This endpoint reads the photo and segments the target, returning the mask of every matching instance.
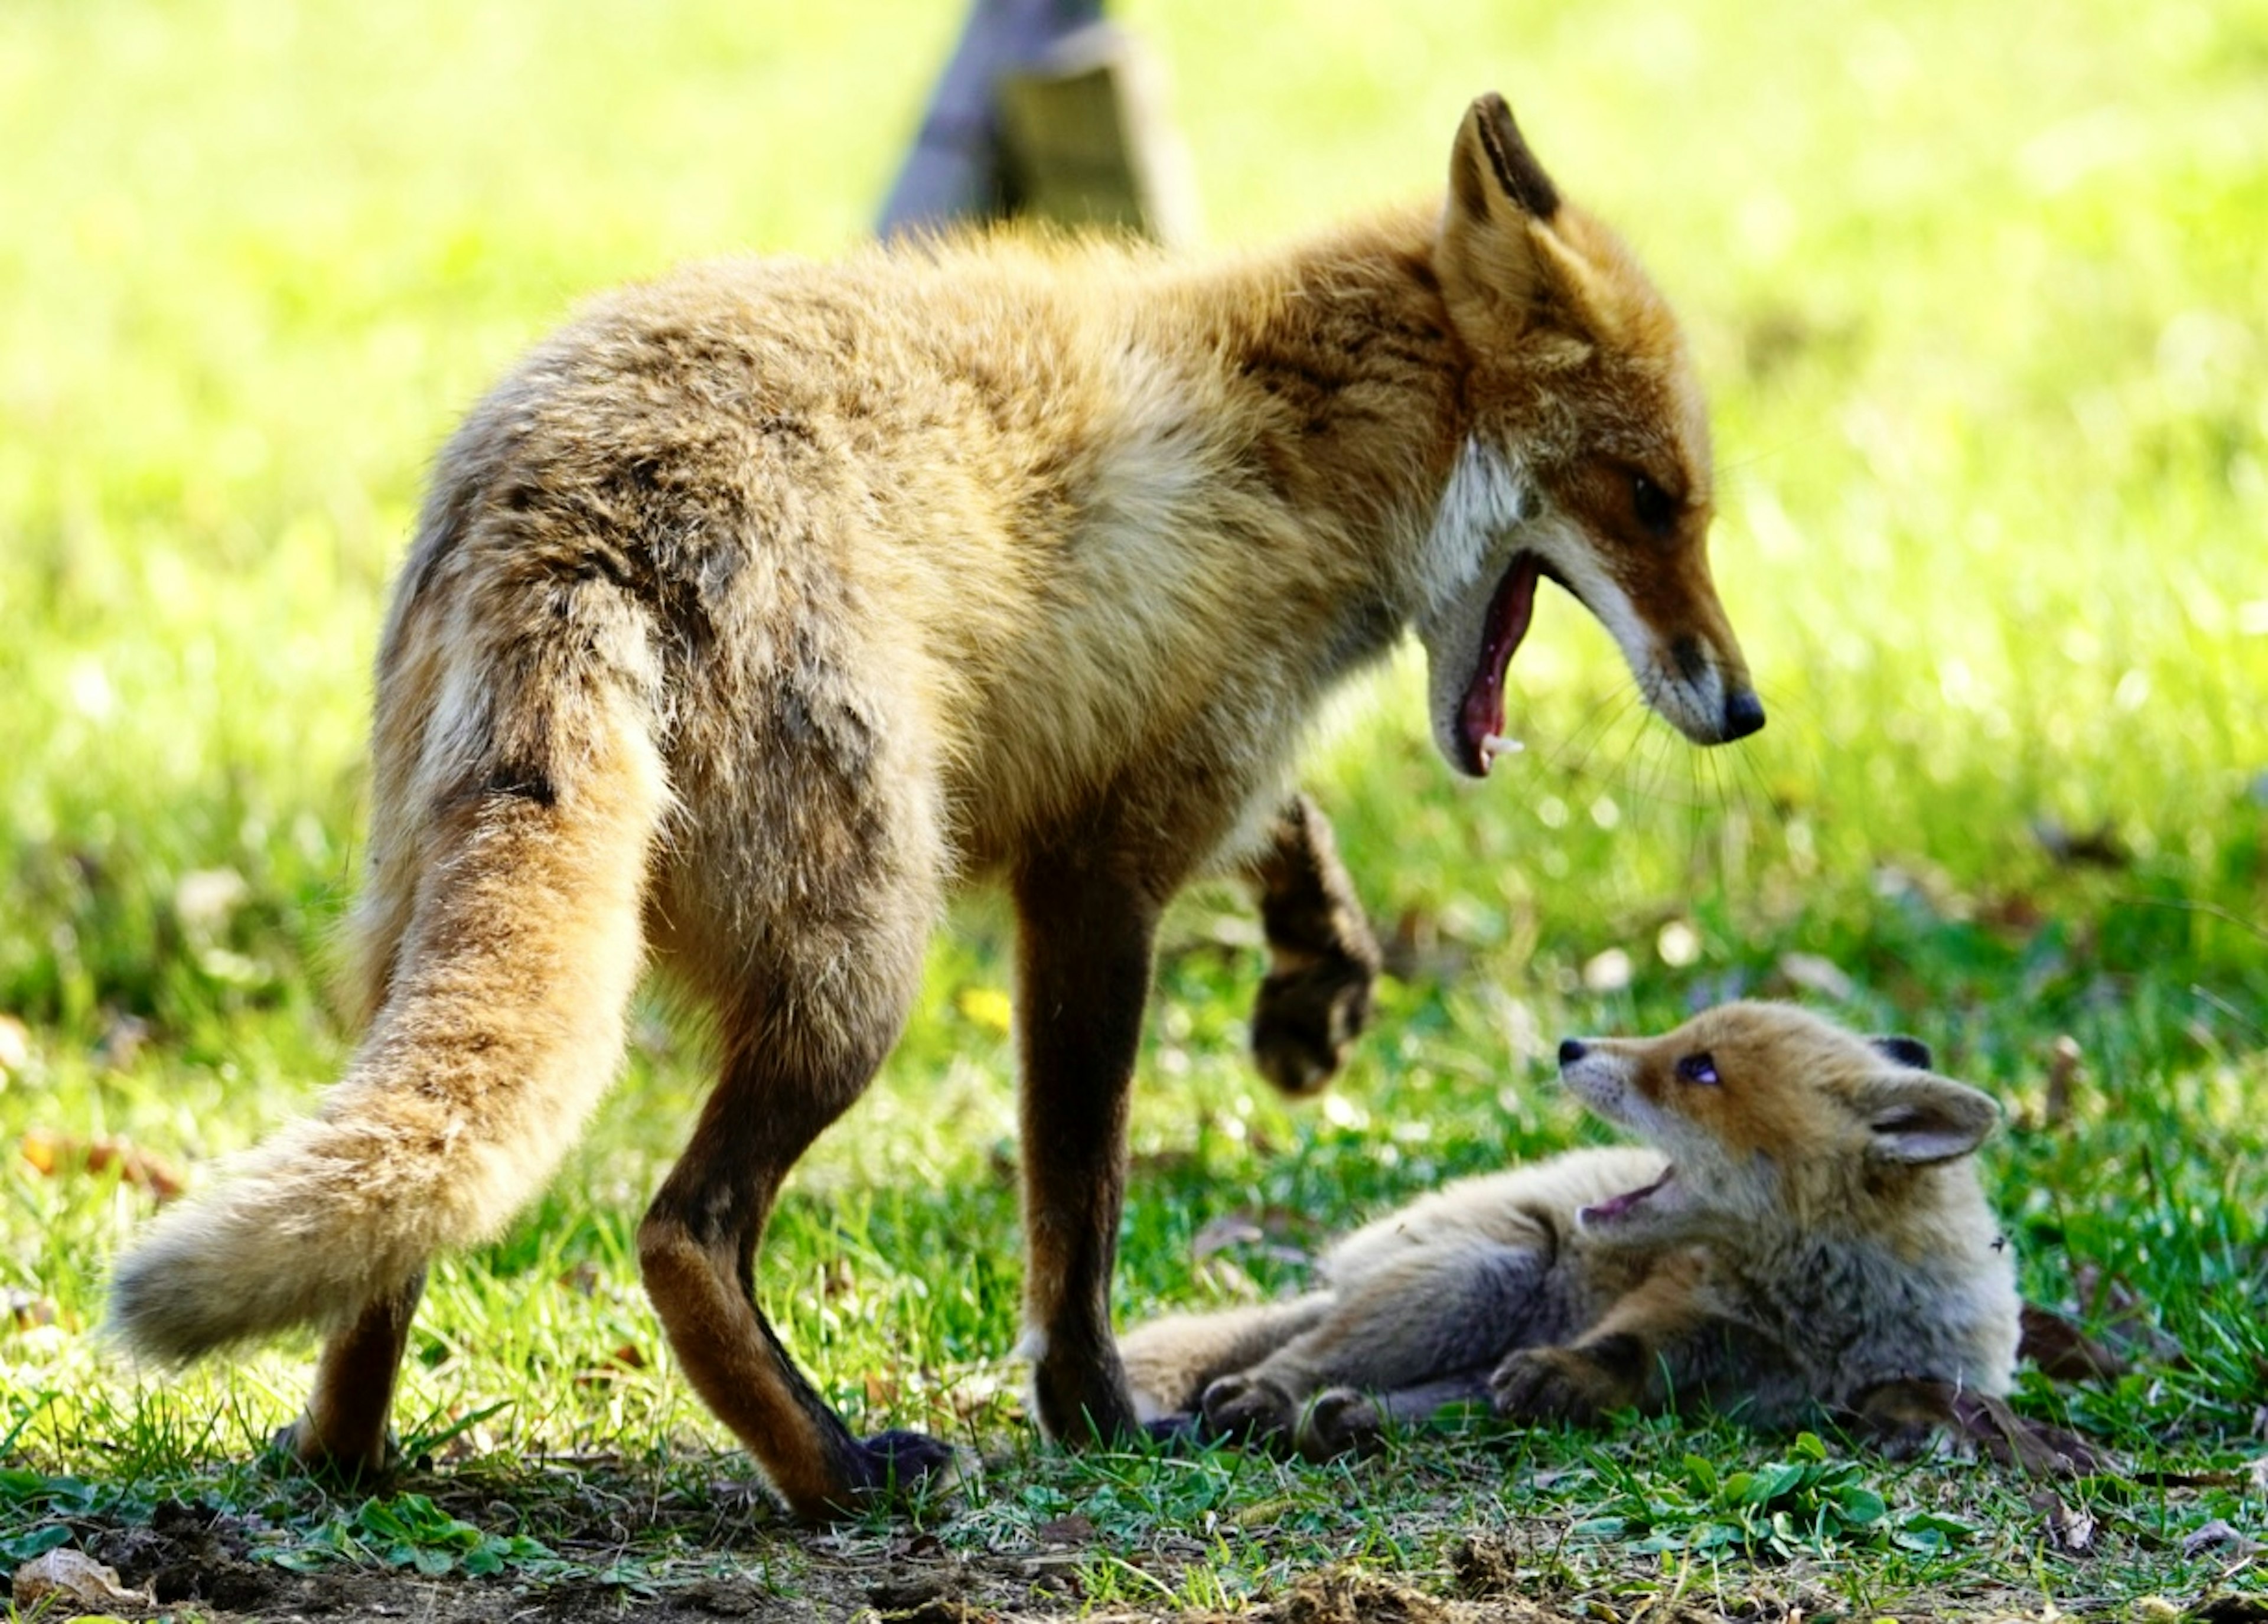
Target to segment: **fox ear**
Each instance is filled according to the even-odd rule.
[[[1871,1134],[1869,1154],[1877,1158],[1919,1165],[1945,1161],[1973,1152],[1999,1124],[1999,1106],[1983,1091],[1924,1069],[1906,1069],[1872,1074],[1859,1084],[1855,1103]]]
[[[1910,1036],[1889,1034],[1868,1038],[1867,1042],[1879,1053],[1900,1065],[1926,1070],[1933,1065],[1933,1055],[1928,1045]]]
[[[1561,301],[1555,282],[1564,279],[1550,225],[1561,205],[1557,190],[1524,143],[1502,98],[1491,94],[1474,102],[1461,126],[1452,154],[1448,199],[1442,225],[1438,269],[1453,307],[1461,306],[1475,319],[1524,330]]]
[[[1501,199],[1526,216],[1548,224],[1557,212],[1560,200],[1557,189],[1521,136],[1507,104],[1500,95],[1491,92],[1472,103],[1460,130],[1452,161],[1452,195],[1457,205],[1473,217],[1484,216]]]

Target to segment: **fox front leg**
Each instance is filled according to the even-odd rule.
[[[1313,801],[1302,794],[1289,801],[1270,825],[1262,853],[1248,866],[1247,874],[1256,887],[1271,962],[1255,1004],[1251,1040],[1256,1064],[1266,1078],[1285,1094],[1298,1098],[1321,1091],[1339,1068],[1349,1046],[1366,1024],[1381,956],[1353,885],[1336,852],[1329,822]]]
[[[1012,882],[1019,918],[1018,1027],[1022,1052],[1021,1143],[1027,1246],[1026,1346],[1033,1360],[1035,1405],[1049,1437],[1066,1444],[1113,1443],[1141,1435],[1142,1427],[1109,1326],[1108,1298],[1125,1184],[1127,1112],[1152,970],[1154,934],[1165,890],[1130,878],[1100,849],[1034,856],[1020,867]]]

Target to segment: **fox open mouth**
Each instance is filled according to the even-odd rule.
[[[1603,1201],[1585,1206],[1579,1210],[1578,1218],[1587,1227],[1610,1225],[1625,1220],[1635,1211],[1670,1184],[1675,1178],[1676,1170],[1674,1165],[1665,1168],[1658,1179],[1641,1187],[1625,1192]]]
[[[1488,608],[1476,666],[1458,710],[1456,739],[1465,769],[1476,776],[1486,775],[1496,756],[1520,749],[1518,742],[1506,736],[1504,681],[1509,664],[1532,623],[1537,584],[1546,572],[1539,556],[1523,551],[1515,555],[1498,585]]]

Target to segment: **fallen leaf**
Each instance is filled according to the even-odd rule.
[[[1595,995],[1613,994],[1627,989],[1633,979],[1634,965],[1630,954],[1620,947],[1610,947],[1597,954],[1582,966],[1581,980],[1586,989]]]
[[[1849,1002],[1857,989],[1851,975],[1823,956],[1792,952],[1781,954],[1776,964],[1777,972],[1799,988],[1808,991],[1838,1003]]]
[[[1009,995],[1003,990],[990,988],[968,988],[962,990],[956,998],[956,1005],[962,1015],[976,1024],[1004,1034],[1011,1030],[1012,1024],[1012,1006]]]
[[[122,1601],[138,1607],[153,1607],[157,1601],[151,1591],[123,1588],[114,1569],[97,1562],[81,1552],[66,1547],[49,1551],[18,1567],[13,1577],[11,1597],[17,1609],[29,1611],[52,1601],[95,1608]]]
[[[1265,1238],[1264,1231],[1257,1222],[1245,1214],[1234,1213],[1221,1216],[1207,1222],[1191,1240],[1192,1259],[1202,1260],[1231,1247],[1257,1243]]]
[[[2131,859],[2112,823],[2105,822],[2088,831],[2075,831],[2051,817],[2035,819],[2031,829],[2036,842],[2060,866],[2088,865],[2117,870],[2129,866]]]
[[[2231,1469],[2189,1472],[2158,1469],[2136,1471],[2132,1480],[2139,1486],[2160,1488],[2218,1488],[2242,1490],[2247,1488],[2250,1481],[2247,1473]]]
[[[2184,1557],[2192,1559],[2207,1551],[2239,1557],[2251,1555],[2262,1548],[2259,1542],[2246,1536],[2224,1519],[2215,1518],[2202,1525],[2183,1539],[2182,1549]]]
[[[112,1016],[94,1049],[93,1057],[97,1063],[107,1069],[120,1070],[130,1067],[152,1034],[150,1024],[139,1017],[118,1012]]]
[[[119,1139],[105,1136],[87,1141],[33,1128],[19,1140],[19,1152],[42,1176],[55,1177],[79,1172],[99,1173],[115,1169],[122,1181],[136,1188],[146,1189],[162,1201],[178,1197],[187,1187],[184,1177],[162,1157]]]
[[[2081,1074],[2083,1054],[2075,1040],[2067,1034],[2058,1036],[2051,1047],[2041,1125],[2052,1130],[2066,1126],[2071,1119],[2073,1085]]]
[[[1084,1514],[1074,1513],[1042,1521],[1034,1531],[1041,1544],[1054,1546],[1080,1546],[1093,1543],[1097,1534],[1096,1525]]]
[[[2097,1527],[2096,1519],[2082,1508],[2071,1507],[2052,1492],[2043,1491],[2029,1498],[2032,1508],[2042,1513],[2050,1547],[2067,1555],[2082,1556],[2095,1554],[2094,1543]]]
[[[1191,1240],[1192,1260],[1201,1266],[1226,1260],[1221,1254],[1256,1247],[1260,1257],[1292,1266],[1304,1266],[1313,1261],[1313,1253],[1300,1242],[1303,1236],[1312,1234],[1316,1227],[1309,1216],[1282,1208],[1269,1208],[1258,1212],[1241,1211],[1223,1215],[1206,1223]]]
[[[2020,1416],[2002,1400],[1966,1390],[1948,1390],[1949,1409],[1956,1427],[1994,1460],[2038,1476],[2063,1478],[2083,1476],[2122,1469],[2111,1452],[2066,1429]]]
[[[2083,1264],[2075,1271],[2076,1291],[2086,1312],[2102,1322],[2102,1336],[2114,1347],[2132,1357],[2146,1357],[2180,1367],[2186,1364],[2186,1354],[2180,1342],[2153,1321],[2148,1304],[2121,1275],[2107,1274],[2096,1266]]]
[[[2113,1380],[2129,1372],[2132,1363],[2106,1343],[2088,1335],[2074,1320],[2028,1301],[2021,1307],[2019,1357],[2033,1363],[2043,1374],[2057,1381]]]
[[[252,894],[250,884],[233,869],[195,871],[183,875],[176,884],[173,901],[175,914],[186,932],[208,941],[217,936]]]
[[[19,1332],[57,1324],[62,1316],[57,1304],[51,1298],[11,1288],[0,1291],[0,1318],[13,1330]]]

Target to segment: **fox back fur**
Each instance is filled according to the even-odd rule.
[[[1485,1396],[1514,1417],[1590,1419],[1612,1408],[1705,1400],[1772,1425],[1821,1406],[1863,1415],[1873,1395],[1892,1406],[1920,1382],[1997,1397],[2009,1389],[2021,1324],[2013,1263],[1978,1181],[1972,1153],[1999,1118],[1988,1096],[1927,1070],[1927,1052],[1909,1039],[1867,1041],[1792,1006],[1736,1003],[1655,1040],[1572,1041],[1561,1047],[1562,1079],[1596,1112],[1651,1142],[1648,1146],[1589,1149],[1448,1186],[1349,1235],[1324,1257],[1325,1288],[1288,1303],[1165,1319],[1130,1332],[1122,1349],[1138,1405],[1152,1422],[1180,1415],[1218,1432],[1285,1437],[1319,1457],[1363,1446],[1388,1417],[1415,1418],[1447,1401]]]
[[[1126,1108],[1159,911],[1192,875],[1254,863],[1317,700],[1414,627],[1429,654],[1432,731],[1454,768],[1482,775],[1502,740],[1505,672],[1546,577],[1564,584],[1614,632],[1652,704],[1699,743],[1741,737],[1764,719],[1709,576],[1707,423],[1673,317],[1613,234],[1558,195],[1497,98],[1476,102],[1454,143],[1447,198],[1268,254],[1186,263],[1121,246],[972,239],[865,253],[830,266],[769,259],[701,266],[604,299],[531,355],[474,411],[442,454],[379,653],[368,877],[355,924],[361,1045],[316,1113],[254,1150],[217,1189],[164,1216],[117,1267],[112,1318],[135,1349],[173,1360],[307,1323],[330,1334],[297,1447],[311,1463],[379,1465],[394,1371],[431,1256],[493,1235],[556,1165],[617,1066],[626,1000],[651,954],[715,1013],[722,1079],[639,1232],[644,1280],[686,1372],[799,1513],[822,1517],[952,1467],[949,1450],[909,1432],[852,1439],[778,1345],[752,1290],[758,1237],[789,1167],[873,1075],[916,996],[924,941],[951,887],[990,879],[1017,904],[1028,1325],[1039,1416],[1057,1437],[1115,1437],[1136,1424],[1107,1319]]]

